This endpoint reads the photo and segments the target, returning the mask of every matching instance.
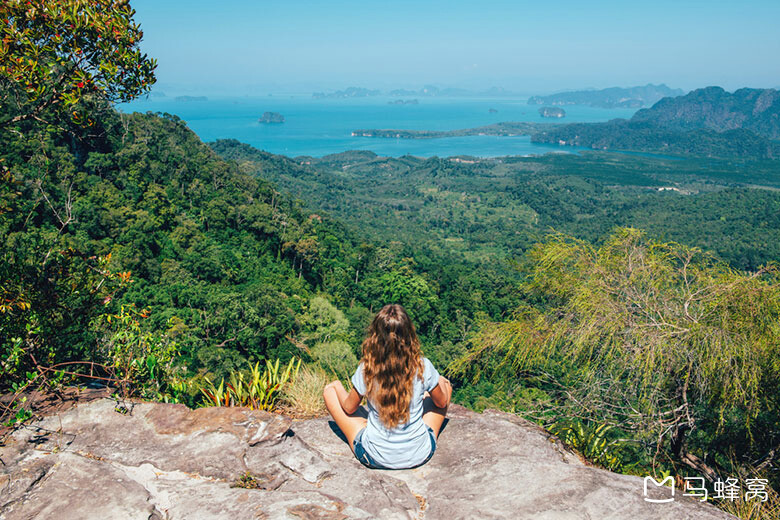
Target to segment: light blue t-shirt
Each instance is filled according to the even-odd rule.
[[[367,399],[369,413],[367,426],[362,438],[362,443],[366,452],[377,462],[388,468],[409,468],[420,464],[430,455],[431,445],[428,430],[422,418],[424,393],[436,387],[439,381],[439,374],[427,358],[423,358],[423,370],[422,380],[416,376],[413,381],[413,390],[410,402],[409,422],[389,429],[384,426],[374,405]],[[362,396],[366,395],[366,386],[362,361],[351,379],[353,387]]]

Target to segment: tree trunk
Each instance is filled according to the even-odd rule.
[[[688,426],[683,424],[676,429],[672,437],[670,447],[675,457],[687,466],[695,470],[706,478],[709,482],[715,482],[719,477],[718,473],[703,460],[695,454],[688,452],[686,445],[686,431],[689,429]]]

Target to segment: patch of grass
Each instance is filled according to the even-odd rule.
[[[296,377],[283,388],[281,398],[280,408],[287,414],[299,417],[311,417],[325,414],[326,410],[322,396],[323,389],[329,382],[328,374],[320,367],[316,365],[305,365],[300,368]]]
[[[734,501],[722,499],[716,500],[713,502],[721,509],[737,517],[742,520],[780,520],[780,495],[772,486],[767,484],[765,487],[761,485],[761,489],[766,492],[766,496],[753,496],[746,500],[745,488]],[[746,481],[747,478],[767,478],[767,475],[752,471],[743,479],[739,479]]]
[[[255,489],[266,489],[269,482],[273,480],[273,476],[265,474],[255,475],[247,471],[229,486],[232,488]]]

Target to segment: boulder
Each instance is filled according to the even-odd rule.
[[[206,408],[190,410],[181,405],[150,403],[118,403],[107,398],[85,403],[17,430],[0,450],[0,520],[55,518],[63,520],[91,518],[154,519],[362,519],[458,519],[462,518],[609,519],[733,518],[712,506],[679,495],[670,503],[651,503],[644,500],[643,478],[617,474],[588,466],[545,430],[512,414],[490,411],[478,414],[454,405],[440,437],[437,452],[427,465],[411,470],[369,470],[358,463],[335,424],[325,418],[296,420],[280,415],[240,408]]]

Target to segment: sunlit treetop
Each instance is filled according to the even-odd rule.
[[[80,123],[90,122],[78,107],[81,100],[99,98],[112,102],[128,101],[147,92],[155,80],[156,62],[140,51],[139,44],[143,35],[139,25],[132,20],[135,13],[127,0],[3,0],[0,10],[0,84],[3,88],[0,103],[16,103],[17,113],[0,124],[40,117],[43,112],[52,106]]]

